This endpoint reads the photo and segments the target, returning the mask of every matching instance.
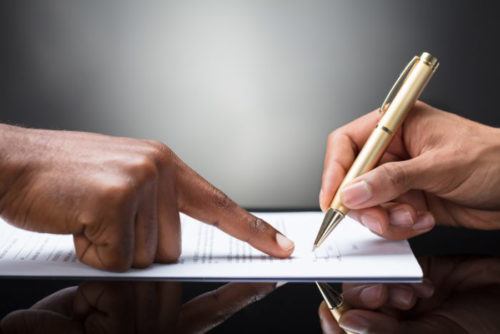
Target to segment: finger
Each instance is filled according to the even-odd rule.
[[[426,155],[422,155],[412,159],[402,161],[385,163],[366,173],[353,180],[351,183],[343,187],[341,195],[344,204],[352,209],[358,209],[376,206],[386,202],[392,201],[412,189],[425,189],[433,177],[430,172],[432,169],[432,162],[427,159]]]
[[[375,126],[379,118],[378,112],[374,111],[357,119],[333,132],[328,136],[326,154],[325,156],[320,195],[320,206],[324,212],[331,203],[336,192],[359,151],[362,147]]]
[[[408,310],[414,307],[418,298],[430,298],[434,292],[434,285],[428,279],[424,279],[422,283],[400,284],[383,284],[347,283],[343,284],[343,297],[346,304],[353,308],[366,309],[372,310],[380,308],[384,306],[390,306],[402,310]]]
[[[431,212],[423,210],[418,210],[412,205],[404,203],[390,203],[387,205],[382,205],[389,211],[389,234],[398,235],[407,239],[428,231],[435,226],[435,220]]]
[[[171,150],[167,160],[164,160],[160,168],[160,185],[158,191],[158,243],[156,257],[156,262],[169,263],[175,262],[181,254],[181,232],[179,212],[176,185],[177,166],[175,161],[178,159]]]
[[[413,283],[409,284],[414,290],[417,297],[420,298],[431,298],[434,294],[435,290],[435,286],[434,285],[430,279],[424,278],[422,282],[423,283]],[[424,272],[426,272],[425,269]]]
[[[158,317],[161,328],[160,333],[176,333],[176,328],[180,314],[182,298],[182,288],[180,282],[156,282],[158,295],[160,308],[159,307]]]
[[[421,212],[417,211],[411,206],[407,204],[399,204],[389,207],[380,207],[380,206],[357,210],[351,210],[348,215],[352,218],[358,221],[375,233],[385,238],[395,240],[405,240],[429,231],[435,226],[435,220],[433,216],[429,211]]]
[[[133,212],[133,207],[129,205],[125,205],[121,211],[113,210],[108,215],[98,222],[93,223],[85,226],[82,232],[73,235],[76,253],[78,258],[81,262],[96,268],[120,272],[129,269],[132,265],[133,260],[135,215]]]
[[[388,286],[389,290],[388,305],[392,306],[397,309],[404,310],[410,310],[415,304],[417,300],[417,296],[413,287],[408,285],[402,284],[391,284]]]
[[[347,331],[354,333],[366,333],[375,334],[398,333],[418,334],[423,333],[460,333],[465,331],[452,319],[444,317],[440,314],[431,314],[424,317],[419,317],[415,319],[403,320],[401,321],[389,315],[380,312],[355,309],[346,311],[341,318],[339,323],[340,327]]]
[[[388,211],[389,217],[389,225],[397,227],[408,228],[412,227],[415,223],[417,219],[417,211],[412,205],[405,203],[396,203],[388,203],[385,205],[381,205]]]
[[[400,325],[398,320],[382,313],[372,311],[353,309],[345,312],[341,317],[339,323],[340,327],[345,330],[354,333],[368,333],[373,334],[400,333],[399,329]],[[400,332],[404,334],[408,332]]]
[[[22,334],[23,333],[29,334],[33,333],[48,334],[83,334],[84,330],[83,325],[79,322],[68,317],[52,311],[44,310],[33,310],[23,310],[12,312],[2,319],[0,326],[0,332],[5,334],[12,333]]]
[[[389,295],[388,284],[357,284],[349,286],[343,285],[343,296],[344,300],[350,307],[366,309],[376,309],[386,304],[388,300]]]
[[[223,193],[205,180],[181,161],[179,160],[178,164],[176,182],[179,205],[179,209],[183,212],[196,219],[206,222],[239,239],[248,243],[257,249],[276,257],[288,257],[293,252],[294,244],[281,233],[263,220],[254,216],[239,206]]]
[[[135,242],[133,262],[133,267],[140,268],[148,267],[154,261],[158,243],[157,224],[157,182],[150,182],[142,191],[141,198],[136,216],[135,229]]]
[[[342,329],[340,327],[328,308],[328,307],[324,301],[322,301],[318,309],[318,316],[319,314],[321,328],[323,333],[328,334],[342,334],[344,333]]]
[[[275,289],[277,283],[229,283],[217,289],[204,294],[193,299],[182,306],[181,315],[179,319],[178,332],[183,333],[197,333],[206,332],[215,327],[226,320],[241,309],[263,298]]]
[[[376,234],[383,236],[385,236],[387,231],[389,227],[389,216],[386,209],[379,207],[373,207],[369,208],[366,208],[362,210],[352,210],[348,213],[349,217],[350,217],[356,220]]]
[[[96,268],[115,271],[124,271],[128,269],[132,266],[134,251],[134,236],[135,216],[137,211],[136,196],[135,192],[131,191],[132,187],[125,188],[121,186],[121,183],[116,182],[120,186],[114,186],[115,180],[108,180],[107,191],[100,196],[95,196],[82,209],[86,213],[82,219],[82,223],[81,230],[73,235],[73,241],[75,245],[76,254],[81,262]],[[103,203],[105,203],[105,210],[102,210]]]
[[[58,291],[50,295],[35,303],[30,309],[47,310],[55,312],[68,317],[72,316],[74,300],[76,296],[78,287],[77,286],[73,286]]]
[[[322,178],[321,188],[319,196],[320,207],[324,211],[326,211],[332,202],[337,190],[354,160],[357,149],[349,136],[343,133],[339,133],[333,132],[328,138],[327,147]]]
[[[130,287],[133,291],[134,296],[133,309],[136,311],[131,314],[135,319],[136,328],[135,329],[137,333],[163,333],[166,331],[160,331],[161,324],[159,316],[160,306],[160,302],[157,289],[156,288],[157,286],[155,282],[132,282]]]

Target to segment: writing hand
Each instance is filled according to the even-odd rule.
[[[341,316],[339,325],[331,315],[324,303],[320,305],[319,312],[322,328],[325,333],[341,333],[339,326],[354,333],[409,333],[497,333],[500,327],[498,312],[500,292],[500,260],[497,256],[485,258],[450,256],[448,257],[427,257],[419,260],[426,277],[423,284],[343,284],[344,301],[352,307]]]
[[[406,239],[431,230],[436,222],[444,225],[483,229],[495,229],[500,227],[500,133],[498,129],[486,126],[437,109],[418,101],[402,127],[396,134],[377,167],[354,180],[342,190],[342,198],[345,205],[351,209],[350,215],[376,233],[391,239]],[[379,111],[374,111],[332,132],[328,139],[320,196],[321,207],[326,210],[345,175],[379,119]]]

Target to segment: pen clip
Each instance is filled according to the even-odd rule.
[[[400,83],[405,77],[405,76],[409,71],[413,65],[420,57],[418,56],[414,56],[413,58],[406,66],[400,74],[396,81],[393,85],[386,97],[382,103],[378,111],[382,114],[386,112],[387,108],[387,103],[390,98]]]

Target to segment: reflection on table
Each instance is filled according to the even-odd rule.
[[[77,286],[65,288],[47,296],[28,308],[11,312],[1,320],[1,333],[202,333],[214,329],[246,306],[260,300],[276,289],[276,283],[229,283],[209,292],[205,292],[183,303],[181,282],[117,281],[86,281]],[[424,282],[417,284],[371,284],[351,283],[343,285],[343,297],[352,308],[341,317],[341,323],[354,327],[364,321],[364,333],[492,333],[500,331],[500,318],[497,313],[500,308],[500,257],[444,256],[440,257],[424,257],[419,260],[424,272]],[[284,302],[286,296],[294,294],[296,290],[313,284],[292,284],[285,287],[285,291],[277,296],[283,300],[273,300],[279,306],[274,308],[277,316],[280,311],[289,312],[298,308],[311,308],[310,301],[306,301],[302,304]],[[326,332],[340,333],[339,325],[320,309],[322,329]],[[246,319],[251,322],[272,323],[281,320],[268,310],[265,317]],[[319,304],[322,298],[317,291],[313,290],[313,299]],[[243,332],[252,324],[240,323]],[[317,328],[319,321],[304,325]],[[254,307],[258,308],[265,304],[257,303]],[[304,321],[312,322],[307,316]]]

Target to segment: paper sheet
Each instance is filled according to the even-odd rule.
[[[254,249],[247,244],[231,237],[211,226],[199,222],[185,215],[181,215],[183,253],[176,264],[155,264],[145,269],[132,269],[124,273],[115,273],[94,269],[79,262],[74,251],[72,235],[55,235],[35,233],[21,230],[11,226],[0,219],[0,277],[37,277],[139,279],[171,280],[254,281],[359,281],[414,282],[422,280],[422,272],[411,250],[407,241],[390,241],[379,237],[349,218],[344,219],[320,248],[312,252],[313,241],[323,218],[322,212],[278,212],[274,213],[254,213],[281,231],[296,243],[295,251],[290,259],[276,259]]]

